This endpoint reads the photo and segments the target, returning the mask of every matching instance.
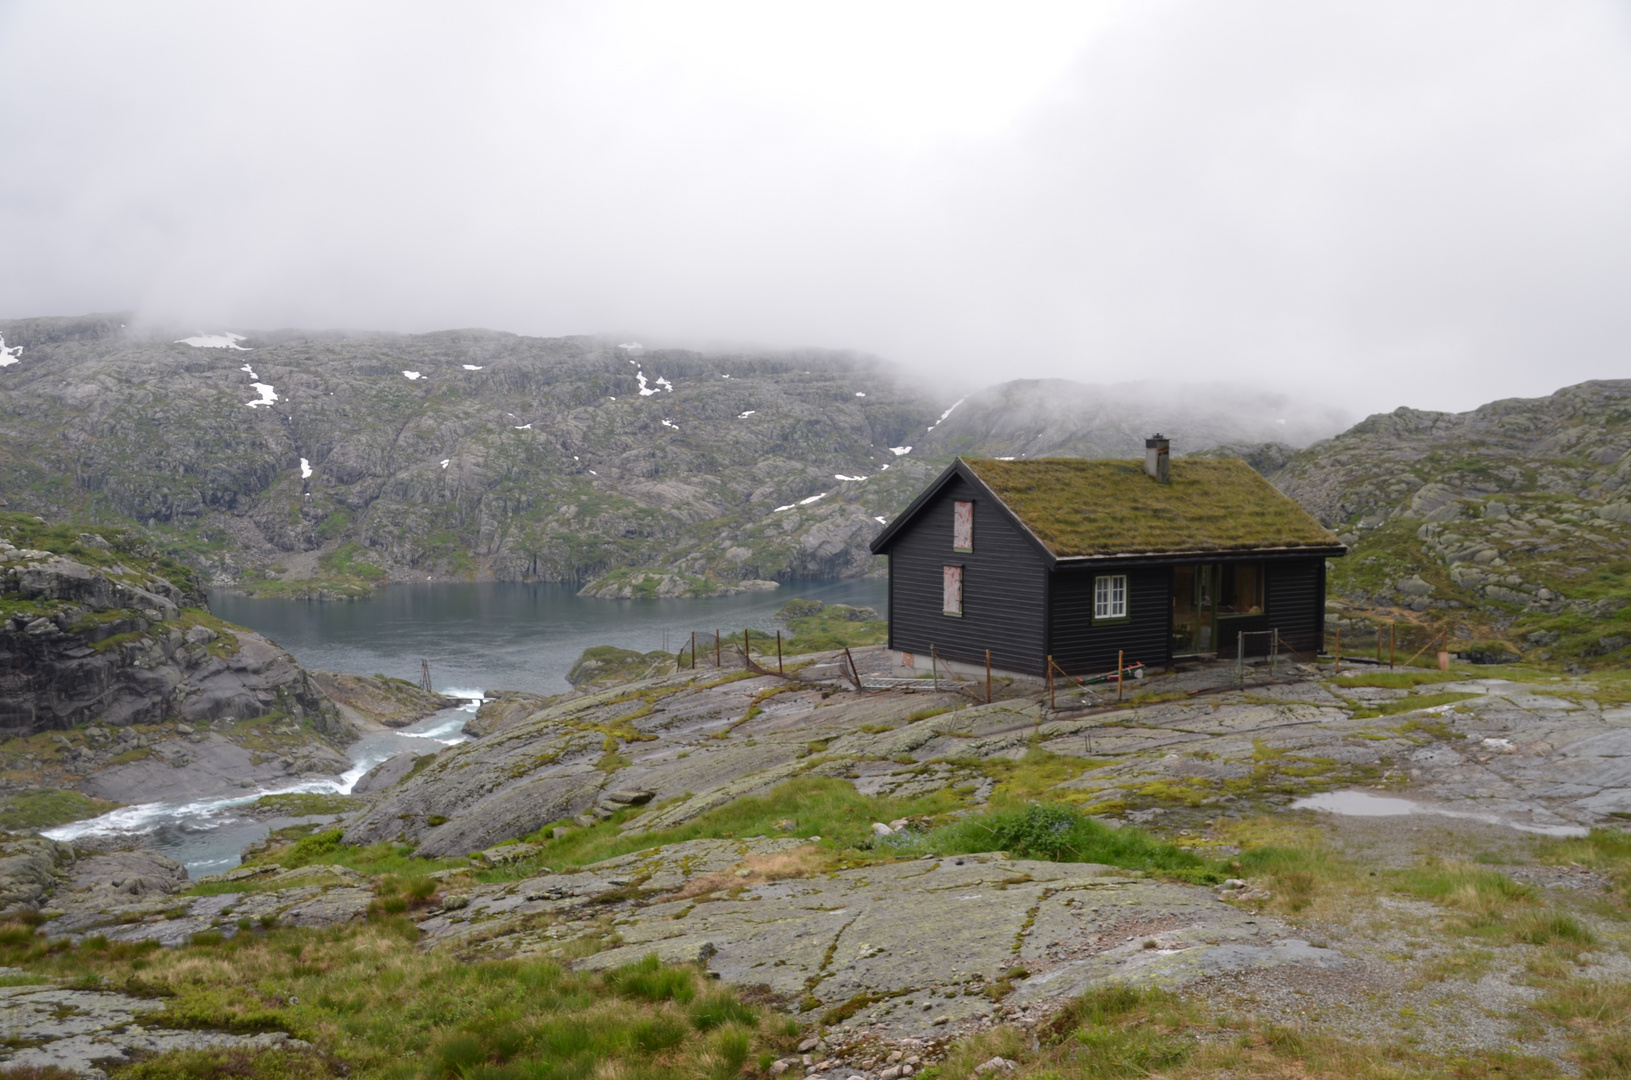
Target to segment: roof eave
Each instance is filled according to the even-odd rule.
[[[956,459],[922,490],[916,498],[873,538],[869,545],[870,552],[875,555],[884,554],[886,548],[891,545],[896,535],[905,524],[915,517],[923,505],[937,493],[953,475],[957,475],[960,459]]]

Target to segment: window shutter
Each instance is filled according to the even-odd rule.
[[[963,566],[945,565],[943,569],[943,614],[961,616],[963,609]]]

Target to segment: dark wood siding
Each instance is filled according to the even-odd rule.
[[[1028,538],[1009,521],[993,499],[983,496],[961,476],[956,476],[924,507],[894,540],[890,550],[890,647],[928,656],[931,644],[939,655],[964,662],[983,664],[988,647],[995,668],[1043,675],[1045,650],[1043,638],[1046,572],[1041,557]],[[942,567],[950,563],[964,566],[963,615],[960,619],[942,614]],[[953,552],[953,501],[974,501],[973,553]]]
[[[1236,639],[1242,632],[1247,634],[1244,653],[1247,657],[1267,656],[1272,640],[1266,631],[1278,629],[1283,648],[1288,647],[1306,659],[1313,659],[1321,647],[1324,609],[1323,558],[1267,560],[1265,588],[1265,612],[1262,616],[1226,617],[1218,619],[1218,657],[1227,659],[1237,655]]]
[[[1093,625],[1094,571],[1066,570],[1054,572],[1050,585],[1051,598],[1050,643],[1055,663],[1071,674],[1091,674],[1115,669],[1118,649],[1125,653],[1126,662],[1140,661],[1148,665],[1162,664],[1170,658],[1171,570],[1167,567],[1143,567],[1100,571],[1128,574],[1128,621]]]
[[[1312,660],[1322,650],[1323,640],[1325,595],[1324,580],[1325,562],[1323,558],[1272,560],[1268,565],[1266,592],[1269,621],[1280,630],[1281,639],[1305,660]]]
[[[1275,618],[1266,611],[1263,615],[1222,616],[1218,618],[1216,633],[1218,658],[1229,659],[1237,657],[1237,642],[1242,634],[1246,635],[1244,643],[1244,655],[1248,657],[1260,657],[1268,655],[1273,638],[1266,632],[1275,626]]]

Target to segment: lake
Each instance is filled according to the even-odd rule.
[[[433,685],[439,690],[520,690],[553,695],[570,689],[565,676],[586,647],[610,644],[643,652],[666,648],[676,652],[694,631],[777,630],[776,611],[791,598],[869,606],[887,615],[887,579],[797,580],[772,591],[702,599],[605,600],[578,597],[574,586],[550,584],[472,583],[391,586],[364,600],[331,602],[255,599],[224,591],[210,593],[211,610],[221,618],[256,630],[288,650],[305,668],[361,674],[383,674],[419,682],[421,659],[429,661]]]
[[[570,585],[494,583],[392,586],[362,601],[330,602],[252,599],[224,591],[210,594],[211,610],[222,618],[258,631],[284,647],[306,668],[361,674],[385,674],[418,682],[421,659],[429,662],[436,690],[470,700],[464,707],[444,711],[404,729],[372,733],[347,748],[354,767],[341,777],[297,781],[256,791],[184,802],[139,804],[45,832],[60,841],[95,835],[143,836],[147,845],[184,863],[193,877],[236,867],[241,847],[265,836],[271,823],[243,812],[260,795],[289,791],[349,791],[357,779],[376,763],[405,750],[421,753],[465,740],[462,729],[485,691],[520,690],[553,695],[570,689],[565,676],[586,647],[607,644],[638,650],[679,649],[692,633],[749,629],[776,632],[775,612],[793,597],[873,607],[886,614],[886,579],[801,580],[774,591],[715,598],[618,601],[580,598]]]

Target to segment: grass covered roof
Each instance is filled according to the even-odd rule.
[[[1173,459],[1169,484],[1163,485],[1146,475],[1142,461],[1046,458],[1018,461],[964,458],[964,463],[987,485],[1055,556],[1061,558],[1141,554],[1338,546],[1340,540],[1243,461],[1236,459]]]

